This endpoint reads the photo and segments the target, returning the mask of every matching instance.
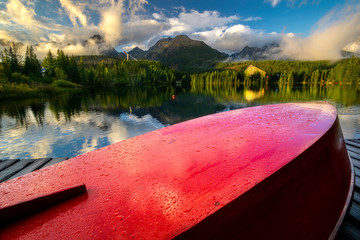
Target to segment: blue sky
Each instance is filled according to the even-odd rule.
[[[39,55],[46,53],[50,49],[62,49],[69,54],[96,54],[99,49],[90,41],[87,46],[83,46],[83,42],[95,34],[103,35],[107,46],[114,46],[118,51],[129,50],[136,46],[146,50],[162,37],[173,37],[179,34],[185,34],[194,39],[201,40],[220,51],[229,53],[240,52],[244,46],[254,46],[259,47],[276,42],[281,46],[282,54],[304,60],[339,58],[340,51],[344,49],[359,52],[360,34],[360,4],[358,0],[346,0],[342,1],[330,0],[211,0],[192,1],[187,0],[77,0],[1,0],[0,5],[0,40],[6,40],[35,45]]]

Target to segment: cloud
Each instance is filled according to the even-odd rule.
[[[31,29],[33,27],[38,25],[37,21],[33,18],[37,15],[33,9],[28,8],[24,5],[18,0],[11,0],[6,4],[7,12],[8,16],[12,19],[11,20],[18,24]]]
[[[204,11],[188,10],[183,7],[174,8],[171,13],[161,9],[154,8],[155,12],[150,13],[143,10],[147,0],[89,0],[62,0],[54,5],[53,1],[41,2],[51,9],[61,9],[51,13],[55,17],[51,19],[45,16],[39,16],[35,11],[37,2],[31,1],[9,0],[0,11],[0,40],[20,41],[27,45],[36,45],[37,54],[40,58],[46,54],[50,48],[54,51],[62,48],[68,55],[99,54],[102,48],[115,47],[119,49],[123,46],[126,51],[131,47],[138,46],[145,50],[151,46],[158,40],[164,37],[186,34],[195,39],[202,40],[210,46],[223,52],[232,53],[241,51],[245,46],[260,47],[276,42],[280,45],[281,53],[281,58],[292,58],[305,60],[334,59],[341,57],[341,49],[360,51],[360,12],[359,5],[348,5],[342,9],[335,8],[318,21],[310,36],[302,37],[294,33],[277,33],[251,28],[248,22],[263,20],[258,16],[243,18],[236,15],[222,16],[216,11]],[[306,4],[317,4],[320,0],[285,0],[288,5],[299,3],[299,7]],[[103,35],[105,41],[101,43],[89,40],[95,34]],[[65,26],[61,16],[68,16],[73,26]],[[274,6],[279,4],[281,0],[266,0]]]
[[[229,27],[220,27],[213,29],[209,31],[199,32],[192,34],[193,37],[204,41],[212,47],[224,52],[232,53],[241,51],[245,46],[259,47],[276,42],[280,41],[281,37],[280,34],[274,33],[266,33],[262,31],[252,29],[248,26],[240,24]]]
[[[17,40],[16,38],[12,36],[7,32],[5,30],[1,30],[0,28],[0,39],[6,39],[7,41],[11,41],[16,42]]]
[[[122,26],[122,16],[124,12],[123,9],[123,2],[120,0],[119,2],[115,4],[114,1],[112,7],[106,9],[101,12],[101,21],[99,25],[100,31],[104,34],[105,38],[106,41],[109,42],[114,45],[121,39],[123,27]]]
[[[163,30],[166,26],[166,24],[162,22],[157,21],[153,19],[138,19],[138,20],[125,23],[123,26],[123,28],[124,26],[122,39],[119,42],[119,44],[136,43],[141,43],[150,39],[155,36],[160,36],[163,32]]]
[[[81,7],[77,6],[74,4],[69,0],[59,0],[62,7],[66,10],[71,21],[73,25],[74,26],[78,26],[77,19],[78,19],[82,26],[87,26],[87,18],[85,14],[83,14]]]
[[[293,58],[301,60],[324,60],[322,59],[333,60],[339,59],[342,57],[341,52],[346,47],[358,50],[357,45],[360,34],[360,17],[359,6],[347,6],[343,8],[331,11],[319,21],[316,28],[309,37],[301,38],[303,37],[295,37],[283,36],[281,44],[283,55],[289,58]]]
[[[253,21],[258,21],[263,19],[260,17],[249,17],[242,20],[242,21],[246,22]]]
[[[173,35],[187,33],[206,29],[210,29],[221,26],[225,25],[239,19],[239,17],[235,15],[227,17],[221,17],[219,12],[215,11],[207,11],[199,12],[195,10],[188,12],[183,8],[182,8],[180,13],[178,17],[175,17],[167,19],[167,23],[170,28],[163,32],[164,35],[168,35],[172,36]]]
[[[299,5],[298,6],[299,8],[303,6],[308,4],[308,0],[290,0],[285,1],[287,2],[287,6],[294,8],[297,2],[298,3],[300,1]],[[281,1],[282,0],[265,0],[265,2],[270,2],[273,7],[277,6]],[[312,4],[314,5],[316,4],[320,4],[318,3],[322,0],[312,0]]]
[[[265,0],[265,2],[271,2],[271,5],[274,7],[279,4],[281,0]]]

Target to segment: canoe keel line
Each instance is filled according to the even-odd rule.
[[[188,121],[132,138],[0,184],[0,222],[3,226],[0,230],[0,236],[9,239],[21,238],[26,239],[57,238],[74,239],[125,239],[129,238],[144,239],[222,239],[226,238],[257,239],[326,239],[335,237],[337,231],[347,210],[353,189],[354,178],[335,107],[325,102],[268,105],[219,113]],[[24,216],[18,213],[37,205],[49,197],[52,204],[28,213]],[[9,222],[8,215],[14,215],[15,222]]]

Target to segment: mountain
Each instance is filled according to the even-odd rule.
[[[355,57],[360,57],[360,53],[353,52],[344,50],[342,50],[341,53],[342,57],[345,58],[350,58],[354,56]]]
[[[227,58],[227,55],[216,50],[212,48],[206,44],[202,41],[192,40],[188,36],[184,35],[180,35],[173,38],[164,38],[160,40],[153,46],[147,51],[144,51],[145,54],[140,58],[159,61],[168,66],[175,69],[183,72],[196,71],[205,71],[210,69],[214,64]],[[134,52],[141,52],[134,49],[128,53],[130,53],[134,50]]]
[[[272,43],[261,48],[255,47],[251,47],[247,46],[242,49],[239,53],[235,53],[230,56],[234,61],[238,61],[257,60],[261,60],[278,59],[278,55],[280,52],[280,48],[279,44],[275,43]]]
[[[143,50],[137,47],[135,47],[135,48],[128,52],[131,56],[137,59],[143,59],[145,57],[146,51]]]
[[[89,47],[89,49],[94,49],[98,52],[97,53],[96,55],[100,55],[107,56],[115,58],[126,58],[126,56],[124,53],[120,53],[116,51],[116,49],[109,44],[105,42],[105,40],[103,36],[98,34],[95,34],[87,40],[83,41],[82,44],[85,47]],[[95,49],[94,47],[95,45]]]

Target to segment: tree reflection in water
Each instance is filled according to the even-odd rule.
[[[358,86],[323,85],[298,85],[282,83],[275,86],[270,86],[265,83],[253,84],[239,85],[235,86],[228,84],[220,86],[215,84],[208,84],[193,86],[189,89],[168,87],[162,88],[149,87],[145,88],[130,88],[94,90],[63,94],[46,98],[40,98],[16,100],[1,100],[0,105],[0,158],[55,157],[70,157],[105,146],[112,143],[172,124],[221,111],[232,109],[265,104],[288,102],[325,100],[331,102],[337,107],[344,134],[346,138],[360,137],[360,90]]]

